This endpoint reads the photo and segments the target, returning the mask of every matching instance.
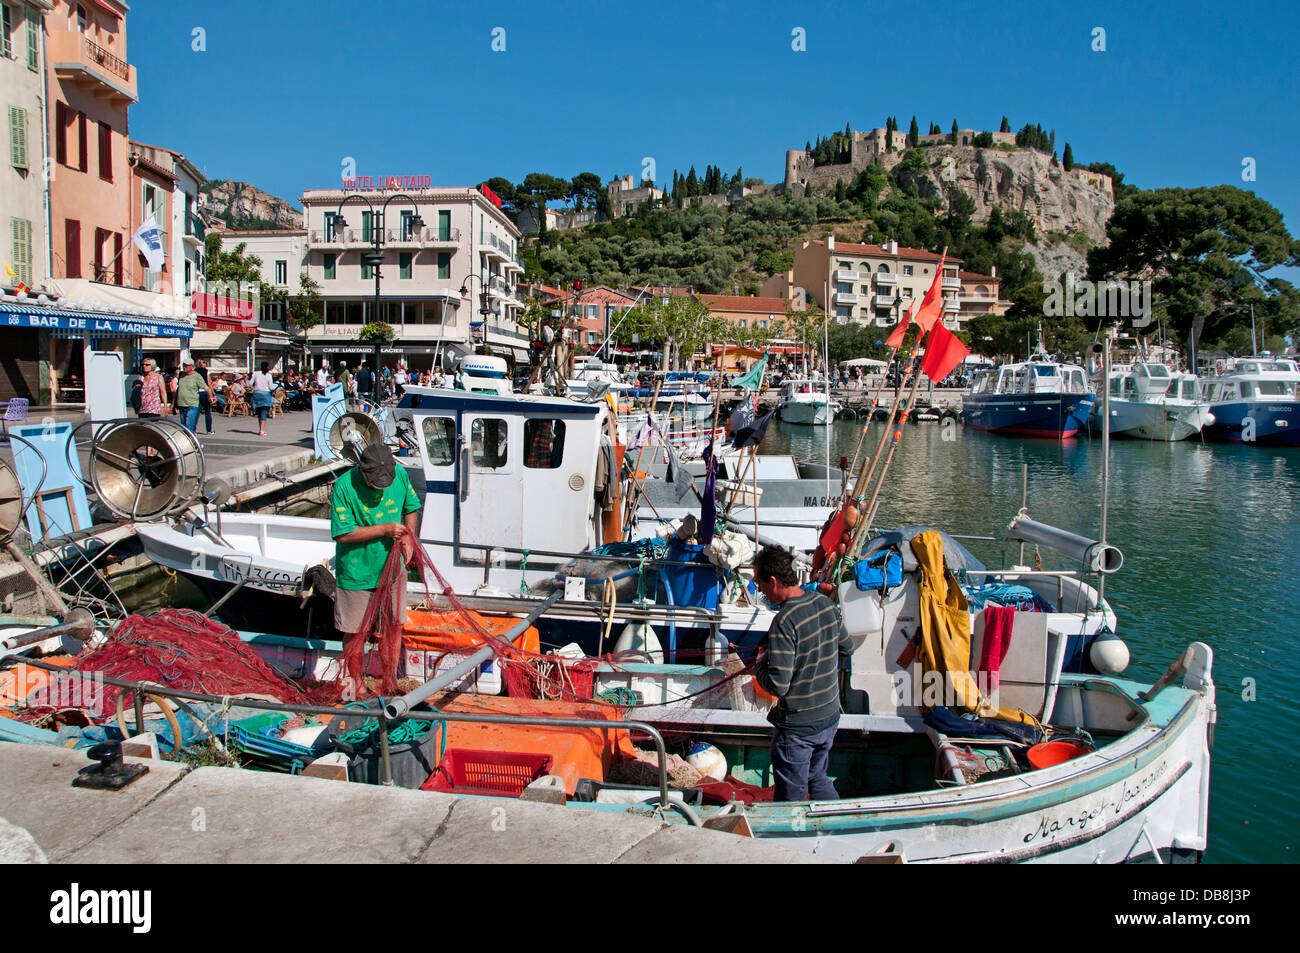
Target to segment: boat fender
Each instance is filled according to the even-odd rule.
[[[686,754],[685,761],[702,774],[720,781],[725,779],[729,773],[729,768],[726,758],[718,748],[711,744],[696,741],[689,743],[686,747]]]
[[[1094,668],[1103,675],[1115,676],[1121,673],[1129,666],[1130,654],[1127,644],[1112,632],[1107,631],[1100,634],[1094,639],[1089,651],[1089,658]]]

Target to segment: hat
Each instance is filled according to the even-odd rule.
[[[190,359],[187,359],[182,362],[182,367],[190,367],[194,366],[194,362]]]
[[[360,457],[359,466],[363,478],[368,485],[377,489],[387,488],[394,482],[396,463],[389,448],[384,443],[372,443],[365,448]]]

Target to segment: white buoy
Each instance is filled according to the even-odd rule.
[[[654,630],[648,623],[642,622],[628,623],[619,635],[614,647],[614,652],[645,652],[657,660],[662,658],[662,646]]]
[[[1089,654],[1091,663],[1097,671],[1105,675],[1118,675],[1126,669],[1130,660],[1130,653],[1126,643],[1112,633],[1105,633],[1094,639]]]
[[[685,761],[704,775],[720,781],[725,779],[729,773],[729,769],[725,756],[716,746],[703,742],[693,742],[687,746]]]

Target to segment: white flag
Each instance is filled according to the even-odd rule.
[[[162,245],[161,233],[152,214],[140,227],[133,236],[133,242],[144,256],[151,271],[160,271],[163,265],[165,257]]]

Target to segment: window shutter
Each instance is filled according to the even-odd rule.
[[[323,255],[323,269],[324,273],[323,277],[328,280],[336,279],[336,256],[332,253],[327,253]]]
[[[98,129],[99,177],[111,183],[113,179],[112,156],[112,133],[111,128],[107,123],[99,122]]]
[[[80,225],[79,220],[65,220],[65,260],[66,278],[82,278],[81,267]]]
[[[56,160],[58,164],[67,165],[68,160],[67,149],[67,130],[68,126],[67,107],[61,102],[56,102]]]
[[[11,163],[14,169],[28,170],[27,125],[26,111],[17,107],[9,106],[9,121],[11,145]]]
[[[30,71],[38,71],[38,55],[39,31],[36,11],[29,10],[27,14],[27,65]]]
[[[13,218],[11,222],[12,240],[12,254],[19,281],[30,286],[32,280],[32,270],[31,223],[25,219]]]
[[[399,258],[399,277],[403,279],[410,279],[412,276],[412,253],[400,253]]]
[[[83,173],[88,171],[88,153],[87,130],[87,122],[85,114],[78,112],[77,116],[79,135],[79,161],[78,168]]]

